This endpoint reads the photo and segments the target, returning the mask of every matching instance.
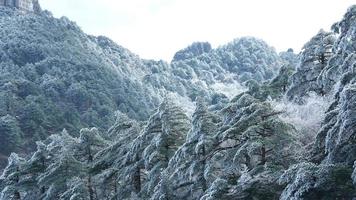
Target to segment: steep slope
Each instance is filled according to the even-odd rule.
[[[309,42],[299,56],[298,67],[294,67],[297,58],[291,50],[281,53],[277,59],[269,63],[280,62],[279,72],[273,71],[274,77],[268,81],[269,69],[255,67],[252,71],[243,64],[224,63],[221,55],[231,55],[237,63],[241,60],[266,60],[251,50],[252,57],[239,57],[241,52],[233,47],[238,46],[243,50],[249,43],[251,49],[258,44],[263,44],[252,38],[239,39],[221,48],[211,49],[207,43],[197,43],[179,52],[171,64],[160,61],[138,61],[137,68],[141,66],[136,75],[141,77],[148,89],[158,96],[165,96],[164,100],[148,120],[144,122],[129,118],[126,113],[116,112],[116,121],[105,133],[96,128],[84,128],[77,132],[63,131],[37,143],[37,150],[25,159],[14,153],[9,157],[9,163],[0,179],[0,199],[86,199],[90,200],[111,199],[192,200],[249,199],[284,200],[322,200],[341,199],[350,200],[356,198],[355,106],[356,98],[355,60],[356,28],[356,5],[349,9],[341,22],[333,26],[339,34],[332,46],[329,40],[335,34],[321,32]],[[241,81],[247,89],[231,98],[217,93],[216,84],[239,84]],[[14,117],[5,115],[2,130],[19,131]],[[195,107],[191,120],[184,108],[195,99]],[[310,103],[310,97],[314,101],[321,101],[325,104],[330,104],[324,116],[323,108]],[[103,48],[108,52],[116,46],[106,39]],[[258,72],[262,75],[257,77],[251,76],[244,81],[242,74]],[[280,103],[295,109],[281,109]],[[313,95],[302,92],[301,88],[315,93]],[[176,97],[187,100],[183,106]],[[304,116],[290,117],[291,112]],[[17,134],[6,134],[10,137],[17,138]],[[110,58],[115,61],[116,56]]]
[[[356,145],[354,140],[356,132],[355,122],[355,85],[356,81],[355,77],[356,57],[356,49],[355,45],[356,41],[356,6],[352,6],[348,11],[341,22],[335,25],[340,34],[340,36],[335,44],[335,56],[331,58],[328,66],[320,75],[320,81],[324,83],[324,87],[329,87],[331,81],[334,82],[333,86],[335,89],[334,99],[328,111],[327,116],[324,122],[324,128],[319,132],[316,148],[325,147],[325,158],[323,155],[323,159],[330,163],[343,163],[352,166],[354,161],[356,158]],[[343,63],[339,65],[334,62]]]
[[[277,54],[261,40],[250,38],[242,38],[220,48],[210,49],[208,45],[201,50],[192,47],[188,51],[198,51],[190,56],[183,56],[179,62],[174,61],[170,64],[163,61],[143,60],[134,54],[105,37],[96,37],[85,34],[77,25],[66,18],[56,19],[47,10],[38,14],[29,13],[25,14],[10,8],[0,7],[0,128],[2,132],[0,140],[3,144],[0,148],[1,160],[13,151],[26,152],[34,147],[34,141],[44,139],[48,136],[66,129],[73,134],[78,133],[81,128],[94,126],[101,130],[106,130],[114,121],[114,112],[118,110],[126,114],[131,118],[141,121],[147,120],[149,116],[167,94],[173,93],[176,101],[181,103],[188,114],[192,113],[194,109],[193,101],[199,96],[204,96],[210,104],[214,104],[217,109],[222,107],[234,93],[238,93],[243,90],[239,82],[242,76],[247,73],[260,74],[256,79],[263,80],[271,78],[279,67],[280,60]],[[227,55],[233,60],[225,60]],[[244,70],[236,70],[241,66]],[[255,68],[254,63],[260,63]],[[244,80],[252,77],[248,76]]]
[[[302,98],[308,96],[308,93],[313,92],[317,93],[319,95],[324,95],[331,92],[330,90],[324,90],[322,86],[318,80],[318,78],[322,70],[325,69],[329,61],[333,54],[332,48],[335,42],[336,38],[335,34],[330,32],[325,32],[324,30],[320,30],[318,34],[312,38],[309,42],[305,44],[302,51],[300,55],[300,62],[297,67],[297,71],[292,77],[292,85],[287,94],[288,98],[293,101],[300,102],[302,101]]]
[[[57,19],[45,11],[41,15],[29,14],[24,15],[15,10],[0,6],[0,68],[1,72],[0,85],[0,115],[9,117],[2,118],[2,124],[6,123],[17,124],[20,130],[15,132],[26,140],[21,146],[27,146],[37,140],[59,131],[65,128],[69,130],[77,131],[83,127],[96,126],[102,129],[107,129],[112,120],[113,111],[120,109],[133,118],[144,120],[159,102],[159,97],[141,82],[143,75],[147,73],[146,67],[138,57],[104,37],[93,37],[85,34],[72,22],[65,18]],[[15,150],[16,144],[9,149],[4,149],[2,145],[0,152],[7,155],[9,151]],[[16,135],[10,131],[6,131],[0,135]],[[11,142],[2,138],[1,141]]]
[[[355,75],[356,59],[356,7],[354,4],[347,12],[342,20],[333,26],[335,32],[340,34],[333,47],[333,54],[328,63],[319,74],[318,83],[324,91],[335,91],[333,100],[326,114],[322,127],[316,137],[316,141],[312,147],[309,162],[299,164],[289,169],[281,178],[281,182],[287,185],[280,199],[353,199],[356,195],[355,185],[353,185],[355,176],[354,167],[354,163],[356,159],[356,120],[355,122],[356,102],[355,100],[356,94],[355,86],[356,82]]]

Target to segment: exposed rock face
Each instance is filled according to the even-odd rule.
[[[24,12],[33,12],[37,13],[41,11],[41,8],[39,3],[38,0],[0,0],[0,6],[4,6],[16,8]]]

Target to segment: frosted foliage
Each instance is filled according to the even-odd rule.
[[[333,49],[335,53],[328,63],[328,65],[323,70],[319,78],[319,82],[323,83],[324,88],[329,91],[332,87],[336,89],[333,102],[329,109],[325,120],[325,124],[318,135],[315,147],[317,157],[319,161],[322,159],[329,163],[344,163],[351,166],[355,160],[356,145],[354,141],[355,135],[355,99],[356,93],[355,80],[355,74],[356,58],[355,53],[356,33],[356,23],[355,19],[356,15],[356,5],[354,5],[349,8],[342,21],[333,26],[334,31],[340,34],[338,39],[335,44]]]
[[[287,93],[288,99],[299,103],[303,101],[301,98],[305,96],[310,92],[315,92],[322,95],[327,94],[331,92],[331,90],[325,91],[322,86],[317,80],[322,71],[327,65],[330,58],[333,54],[332,49],[334,43],[336,39],[334,33],[327,32],[320,30],[318,34],[312,38],[309,42],[305,44],[301,53],[300,58],[300,62],[295,73],[291,76],[292,84]]]
[[[348,154],[342,152],[346,150],[354,152],[356,151],[356,146],[353,140],[356,134],[355,126],[356,118],[355,120],[356,112],[356,104],[355,106],[356,98],[356,84],[352,84],[344,87],[344,88],[340,95],[340,99],[339,103],[340,107],[339,113],[337,116],[335,125],[328,131],[325,141],[326,145],[326,150],[328,153],[328,162],[346,162],[350,164],[353,163],[356,158],[356,156],[354,153]]]
[[[313,163],[300,163],[293,166],[289,169],[280,177],[279,182],[282,185],[286,185],[286,186],[281,195],[280,200],[291,200],[314,199],[351,199],[355,196],[354,186],[352,185],[352,181],[350,177],[350,169],[347,167],[341,165],[323,164],[318,165]]]
[[[20,167],[21,165],[24,161],[24,159],[20,157],[16,154],[12,153],[9,158],[8,161],[8,165],[5,169],[0,177],[0,189],[2,189],[2,191],[0,191],[0,200],[18,199],[21,198],[18,184],[20,181]]]
[[[349,141],[354,137],[355,137],[356,132],[355,127],[356,118],[355,120],[356,112],[356,84],[352,84],[344,88],[341,99],[342,105],[341,103],[341,108],[344,112],[340,115],[340,120],[344,122],[340,128],[340,131],[338,137],[338,143],[344,143]]]
[[[354,199],[356,195],[356,147],[355,143],[356,117],[356,87],[355,22],[356,6],[352,6],[342,21],[334,26],[339,35],[321,31],[306,44],[298,57],[290,50],[279,55],[263,41],[250,37],[237,39],[226,45],[213,49],[209,43],[195,43],[191,46],[178,52],[171,63],[142,59],[107,38],[90,36],[82,32],[79,27],[65,18],[55,20],[48,11],[40,15],[18,15],[8,8],[0,7],[0,116],[5,116],[0,131],[6,133],[0,139],[0,157],[4,152],[7,144],[14,147],[28,144],[51,133],[57,133],[37,143],[37,150],[23,159],[12,153],[0,178],[0,200],[102,200],[233,200],[269,200]]]
[[[125,114],[119,111],[118,110],[115,114],[116,120],[113,126],[111,126],[107,132],[107,133],[110,137],[111,138],[115,138],[115,143],[121,143],[129,141],[134,139],[134,137],[137,137],[137,132],[138,132],[140,128],[136,121],[131,119]]]
[[[354,73],[356,71],[352,70],[352,64],[348,58],[352,58],[353,54],[355,54],[356,50],[355,42],[356,40],[356,22],[355,18],[356,14],[356,5],[352,5],[348,10],[341,21],[335,24],[334,24],[333,28],[335,32],[340,34],[340,36],[336,42],[334,46],[335,55],[331,58],[326,68],[324,68],[321,74],[318,79],[325,89],[326,90],[330,90],[336,83],[340,81],[340,77],[344,74],[350,72]]]
[[[209,181],[205,172],[209,164],[206,157],[213,147],[213,133],[215,133],[217,129],[216,124],[215,124],[218,120],[216,116],[208,111],[206,106],[202,99],[198,99],[196,109],[193,116],[192,126],[188,134],[186,142],[181,146],[170,160],[169,164],[165,171],[165,173],[169,174],[169,182],[174,190],[173,196],[177,199],[196,199],[200,198],[205,190],[207,190]],[[160,190],[156,190],[156,196],[159,196]]]
[[[315,93],[311,93],[306,97],[304,99],[305,104],[298,104],[284,99],[280,101],[270,101],[275,110],[282,111],[284,112],[278,117],[285,122],[291,124],[297,129],[300,134],[301,139],[307,139],[303,142],[311,142],[318,132],[322,124],[322,122],[325,116],[325,113],[330,103],[329,98],[324,97],[320,96]]]
[[[214,199],[224,199],[225,196],[238,199],[260,199],[266,193],[273,198],[278,196],[276,180],[283,169],[287,169],[290,164],[295,162],[295,150],[300,147],[294,136],[294,129],[289,125],[278,118],[279,112],[273,109],[268,103],[260,101],[245,93],[232,101],[227,107],[223,109],[223,125],[216,135],[216,144],[212,151],[212,156],[206,169],[206,173],[211,177],[220,178],[227,181],[228,185],[224,188],[234,188],[230,190],[217,190],[216,185],[212,184],[208,192],[220,194]],[[213,199],[213,195],[209,195],[206,199]]]
[[[239,83],[234,81],[235,82],[229,83],[216,83],[211,86],[217,93],[221,93],[225,95],[230,99],[231,99],[236,96],[240,94],[245,91],[246,91],[246,88],[244,87]]]
[[[280,198],[280,200],[301,200],[304,193],[311,189],[315,183],[313,179],[314,174],[317,169],[317,166],[313,164],[309,163],[303,163],[296,165],[291,168],[284,173],[279,180],[280,184],[283,184],[288,183],[288,185],[284,190]]]
[[[214,181],[209,189],[206,193],[201,199],[202,200],[216,200],[221,199],[222,195],[228,191],[228,184],[226,180],[222,179],[218,179]]]
[[[355,195],[355,188],[353,184],[355,181],[355,169],[351,166],[355,165],[356,154],[355,137],[355,113],[356,109],[355,104],[356,100],[355,73],[354,69],[355,63],[355,26],[356,6],[354,5],[348,11],[341,22],[334,25],[334,31],[340,34],[333,48],[333,54],[326,66],[322,70],[317,83],[322,86],[325,92],[335,92],[329,107],[323,120],[323,126],[318,132],[315,143],[313,147],[313,160],[322,164],[310,163],[299,164],[290,168],[281,178],[282,183],[288,183],[280,199],[354,199]],[[333,87],[337,91],[332,91]]]
[[[145,165],[141,167],[147,172],[144,177],[146,179],[143,184],[142,188],[144,195],[150,196],[153,194],[155,187],[159,182],[161,173],[168,165],[168,163],[177,150],[184,142],[186,135],[189,130],[189,125],[190,121],[181,108],[176,105],[172,97],[168,96],[161,104],[157,111],[149,120],[141,135],[135,140],[131,150],[136,150],[136,154],[130,152],[129,156],[134,158],[128,158],[137,162],[141,162]],[[142,157],[138,160],[133,159],[137,156]],[[142,155],[137,155],[138,153]]]
[[[127,165],[127,152],[132,144],[132,142],[138,135],[140,128],[136,121],[129,118],[124,114],[120,112],[116,112],[116,120],[113,126],[108,131],[108,135],[113,139],[111,144],[105,147],[94,156],[94,160],[93,167],[97,172],[95,177],[93,177],[93,188],[96,185],[100,185],[98,195],[109,199],[119,194],[123,198],[129,197],[132,191],[136,190],[133,186],[133,178],[137,169],[137,165],[133,164],[131,165]],[[111,187],[115,187],[117,191],[113,193],[110,190]],[[134,155],[131,162],[137,160]],[[120,179],[120,183],[116,181]]]
[[[270,79],[276,74],[282,62],[275,50],[263,41],[252,37],[239,38],[222,47],[213,49],[209,43],[195,43],[189,47],[177,53],[171,64],[163,61],[145,60],[104,36],[97,37],[85,34],[76,24],[65,17],[58,19],[52,16],[47,10],[40,14],[20,15],[12,9],[0,6],[0,69],[1,73],[0,92],[0,116],[10,115],[15,118],[5,125],[7,130],[0,138],[0,153],[6,156],[20,146],[22,140],[32,146],[37,140],[58,132],[65,128],[74,133],[78,133],[81,128],[96,126],[100,132],[108,129],[114,121],[114,111],[119,110],[135,120],[146,121],[167,93],[176,93],[176,101],[183,104],[187,114],[191,115],[194,110],[193,103],[197,97],[205,97],[209,103],[215,102],[221,108],[222,104],[219,100],[213,101],[215,96],[220,92],[230,97],[239,93],[239,87],[235,81],[247,81],[251,79],[262,81]],[[226,88],[222,88],[222,84],[227,84]]]
[[[198,56],[202,54],[207,53],[212,50],[211,44],[207,42],[196,42],[184,49],[177,52],[174,56],[173,61],[185,60],[191,58]]]
[[[46,169],[46,173],[42,174],[39,177],[39,184],[42,185],[61,184],[65,183],[66,180],[72,176],[75,176],[80,174],[83,169],[81,163],[77,161],[74,157],[67,152],[65,152],[57,161],[52,164]]]
[[[61,195],[60,200],[90,200],[89,197],[89,193],[85,182],[79,178],[73,178],[72,180],[68,181],[68,186],[67,184],[68,190]]]
[[[179,94],[174,92],[170,92],[168,95],[169,97],[173,102],[175,104],[184,110],[185,114],[190,117],[191,117],[195,109],[195,105],[193,101],[189,98],[184,96],[179,95]]]

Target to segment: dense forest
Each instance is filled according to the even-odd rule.
[[[36,141],[46,139],[49,135],[58,133],[65,129],[75,136],[79,136],[80,129],[88,127],[96,127],[104,133],[115,121],[114,113],[118,110],[138,121],[146,121],[163,100],[166,95],[173,95],[184,107],[191,114],[194,110],[194,100],[199,96],[204,97],[210,104],[220,108],[234,95],[244,90],[240,83],[252,79],[259,81],[271,79],[278,71],[279,66],[284,62],[273,49],[264,42],[254,38],[240,38],[223,47],[213,50],[209,44],[197,43],[186,49],[179,52],[171,64],[161,61],[143,60],[123,47],[119,46],[107,38],[90,36],[83,33],[77,25],[66,18],[56,19],[49,12],[45,11],[39,15],[35,14],[24,14],[5,7],[0,7],[1,22],[0,43],[0,64],[1,68],[0,91],[0,126],[4,133],[0,139],[1,143],[0,148],[1,157],[7,156],[12,152],[27,152],[34,149]],[[259,68],[254,68],[254,63],[259,63]]]
[[[177,52],[170,63],[163,61],[145,60],[103,36],[98,37],[85,34],[75,23],[64,17],[57,19],[48,11],[24,14],[15,9],[0,6],[0,167],[0,200],[122,200],[126,199],[179,200],[233,200],[237,199],[252,200],[352,200],[356,198],[356,4],[348,9],[343,18],[332,26],[330,32],[321,30],[305,44],[301,52],[296,53],[291,49],[278,53],[263,40],[252,37],[238,38],[227,44],[214,49],[208,42],[197,42]]]

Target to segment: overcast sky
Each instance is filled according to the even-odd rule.
[[[57,17],[66,16],[77,23],[86,33],[94,35],[104,35],[109,37],[119,44],[125,47],[144,58],[159,59],[170,61],[175,52],[187,46],[195,41],[208,41],[215,47],[222,45],[236,38],[244,36],[253,36],[263,39],[278,51],[285,50],[290,47],[297,51],[314,35],[322,28],[328,31],[333,23],[340,20],[348,7],[355,3],[355,0],[40,0],[42,7],[50,11]]]

